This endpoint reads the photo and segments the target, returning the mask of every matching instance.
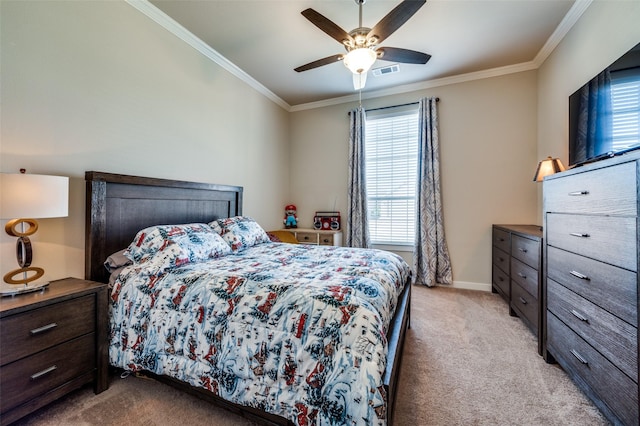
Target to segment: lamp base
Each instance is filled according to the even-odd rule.
[[[18,285],[12,286],[16,288],[4,288],[0,289],[0,296],[3,297],[14,296],[20,294],[28,293],[38,291],[44,291],[49,284],[49,282],[42,282],[40,283],[28,283],[24,285]]]

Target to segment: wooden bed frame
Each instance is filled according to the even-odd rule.
[[[127,247],[139,230],[152,225],[192,223],[207,223],[222,217],[230,217],[242,214],[242,202],[243,188],[238,186],[220,185],[152,178],[89,171],[85,173],[86,187],[85,262],[85,279],[108,283],[109,276],[103,264],[110,254]],[[388,332],[388,360],[384,378],[387,401],[387,424],[392,425],[395,396],[405,334],[410,325],[410,278],[402,293]],[[287,419],[249,407],[242,406],[223,400],[204,389],[196,388],[172,378],[150,374],[154,377],[261,424],[274,425],[291,425]]]

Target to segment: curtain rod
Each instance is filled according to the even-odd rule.
[[[398,105],[395,105],[383,107],[376,108],[370,109],[365,110],[367,111],[372,111],[388,109],[393,108],[401,107],[405,106],[416,105],[420,103],[418,102],[411,102],[409,103],[402,104]],[[437,96],[436,98],[436,102],[439,102],[439,98]]]
[[[405,106],[416,105],[420,103],[418,102],[412,102],[403,104],[397,105],[395,105],[383,107],[368,109],[365,111],[374,111],[387,109],[401,107]],[[435,98],[436,102],[439,102],[439,97],[437,97]],[[347,113],[350,114],[350,111]]]

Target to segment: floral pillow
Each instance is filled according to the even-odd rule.
[[[265,230],[256,222],[252,218],[244,216],[235,216],[235,217],[219,219],[209,224],[229,245],[232,251],[237,252],[261,243],[271,242]]]
[[[211,227],[206,224],[193,223],[193,224],[152,226],[139,231],[134,240],[123,254],[136,263],[146,262],[152,259],[156,260],[161,258],[163,263],[169,266],[179,266],[183,264],[197,262],[231,253],[229,246]]]

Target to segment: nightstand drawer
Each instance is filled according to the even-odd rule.
[[[0,409],[4,412],[13,408],[37,396],[85,373],[91,373],[95,366],[96,359],[95,354],[95,334],[91,333],[45,351],[20,360],[14,363],[0,367],[0,375],[2,386],[0,390]]]
[[[540,251],[541,245],[539,240],[534,240],[518,236],[519,235],[512,235],[511,251],[511,255],[533,268],[538,268],[540,263]]]
[[[3,318],[0,333],[0,365],[4,365],[26,356],[43,350],[65,341],[95,331],[95,296],[90,295],[54,304],[37,309]]]
[[[552,280],[547,280],[547,308],[575,332],[630,377],[638,377],[637,329],[594,304],[581,297]]]
[[[581,383],[585,383],[596,395],[596,404],[604,403],[618,415],[623,423],[630,425],[638,423],[638,385],[582,339],[554,315],[549,313],[547,323],[547,342],[549,350],[562,366],[572,376],[578,375]]]
[[[552,246],[608,263],[633,271],[637,271],[636,230],[636,217],[597,216],[558,214],[547,213],[547,243]]]
[[[545,181],[544,193],[545,211],[550,212],[563,212],[597,214],[637,215],[636,166],[635,162],[631,162],[606,168]]]

